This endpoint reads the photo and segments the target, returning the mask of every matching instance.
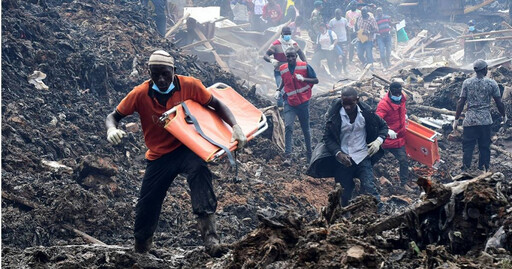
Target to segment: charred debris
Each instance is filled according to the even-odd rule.
[[[358,86],[368,104],[376,105],[390,79],[401,80],[410,94],[409,113],[441,134],[439,145],[444,164],[434,172],[417,163],[412,168],[418,180],[400,188],[396,160],[385,158],[374,168],[383,199],[387,201],[386,214],[378,214],[374,200],[367,196],[358,197],[349,207],[339,207],[340,186],[334,187],[333,179],[313,179],[304,174],[305,158],[297,155],[298,162],[289,169],[282,169],[281,123],[277,120],[270,95],[273,78],[261,54],[278,30],[255,33],[224,20],[222,26],[213,30],[201,44],[179,49],[170,39],[157,38],[151,14],[136,1],[87,0],[83,1],[25,1],[7,0],[2,2],[2,263],[5,268],[512,268],[512,133],[494,125],[492,157],[493,172],[457,174],[461,156],[459,137],[450,135],[449,116],[453,116],[462,81],[471,75],[471,67],[464,64],[459,41],[465,27],[463,21],[471,16],[478,17],[489,46],[490,75],[501,85],[508,115],[512,119],[512,48],[510,32],[488,33],[512,29],[503,16],[493,17],[502,8],[497,1],[460,17],[454,22],[417,19],[402,10],[406,7],[382,1],[369,1],[390,8],[397,20],[406,19],[410,41],[397,45],[389,71],[369,70],[354,66],[346,80],[338,81],[326,76],[313,97],[311,124],[314,145],[321,138],[325,109],[341,87],[348,84]],[[232,250],[222,258],[212,259],[201,248],[184,178],[178,176],[165,200],[153,250],[146,256],[132,251],[134,207],[143,172],[145,147],[137,117],[131,117],[123,123],[130,134],[124,144],[113,147],[105,140],[104,117],[131,88],[147,78],[146,57],[161,47],[177,58],[177,73],[198,77],[207,86],[219,81],[230,85],[273,119],[273,129],[249,143],[249,147],[239,154],[239,174],[237,179],[226,161],[211,164],[219,203],[218,213],[219,233]],[[294,147],[303,148],[299,132]],[[252,36],[236,40],[234,36]]]

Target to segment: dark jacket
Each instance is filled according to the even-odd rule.
[[[322,142],[317,144],[312,154],[312,159],[306,173],[308,175],[317,178],[334,177],[335,175],[336,167],[341,164],[336,160],[335,155],[341,148],[340,134],[341,130],[341,117],[339,113],[342,106],[340,97],[331,104],[331,105],[327,115],[327,119],[324,131]],[[372,142],[380,136],[385,141],[388,131],[388,127],[385,121],[375,114],[373,110],[366,104],[360,101],[358,104],[359,108],[362,110],[362,114],[365,119],[366,137],[366,142],[367,144]],[[378,152],[371,157],[372,164],[374,164],[385,154],[381,147]]]

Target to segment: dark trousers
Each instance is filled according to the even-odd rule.
[[[170,185],[179,173],[183,173],[187,174],[187,179],[191,192],[191,198],[193,213],[200,216],[215,213],[217,202],[213,189],[212,180],[212,175],[205,162],[184,145],[177,149],[163,156],[156,160],[148,161],[140,192],[140,195],[136,207],[136,215],[135,220],[134,235],[137,240],[144,241],[152,236],[156,229],[163,201]]]
[[[479,153],[479,161],[478,168],[481,169],[485,168],[488,169],[490,164],[490,155],[491,133],[491,125],[481,125],[477,126],[464,127],[463,132],[463,163],[464,167],[469,168],[471,167],[472,157],[475,145],[478,143]]]
[[[343,191],[341,199],[342,203],[342,206],[347,206],[352,197],[352,195],[355,185],[353,179],[357,177],[361,182],[361,186],[363,190],[363,193],[369,194],[375,196],[380,202],[380,194],[378,193],[374,178],[371,161],[368,157],[358,164],[351,160],[352,164],[349,168],[341,164],[338,164],[335,177],[335,183],[340,183],[344,190]]]
[[[290,106],[285,99],[284,106],[284,112],[285,134],[285,154],[289,156],[292,152],[292,142],[293,130],[295,118],[297,116],[299,120],[304,137],[308,160],[311,155],[311,139],[309,121],[309,101],[308,101],[297,106]]]
[[[408,169],[409,165],[408,164],[408,160],[405,148],[405,146],[403,146],[399,148],[393,148],[385,149],[386,152],[390,152],[396,158],[399,163],[400,172],[399,173],[401,183],[404,184],[407,182],[409,173]]]

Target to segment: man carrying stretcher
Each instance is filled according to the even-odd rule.
[[[206,163],[159,124],[158,119],[163,113],[184,101],[191,100],[203,105],[212,107],[221,119],[233,128],[232,142],[237,141],[239,150],[247,143],[247,139],[235,119],[229,108],[212,95],[198,79],[191,77],[175,75],[174,58],[168,53],[159,49],[149,57],[149,72],[151,79],[137,86],[120,102],[115,111],[109,114],[106,119],[107,135],[108,141],[116,146],[127,133],[117,128],[119,121],[123,118],[137,112],[140,118],[145,142],[148,149],[146,153],[147,164],[137,204],[134,230],[135,244],[135,251],[142,253],[149,251],[151,247],[153,235],[156,229],[163,201],[170,185],[179,173],[187,173],[187,181],[189,185],[193,211],[198,217],[199,227],[206,250],[210,256],[220,256],[227,250],[221,246],[216,231],[214,214],[218,205],[212,184],[212,175]]]

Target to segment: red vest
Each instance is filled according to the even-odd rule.
[[[274,53],[273,52],[274,59],[278,60],[278,61],[283,63],[287,62],[287,59],[281,43],[279,39],[277,39],[271,44],[270,49],[272,49]],[[297,43],[295,42],[294,41],[293,46],[297,51],[300,50],[300,49]]]
[[[308,74],[307,73],[307,63],[303,62],[297,62],[293,75],[288,68],[288,63],[284,64],[280,66],[280,72],[284,86],[284,90],[287,96],[287,100],[288,104],[292,106],[296,106],[301,104],[307,101],[311,98],[312,92],[312,88],[313,84],[304,82],[298,80],[295,75],[299,74],[306,78]]]

